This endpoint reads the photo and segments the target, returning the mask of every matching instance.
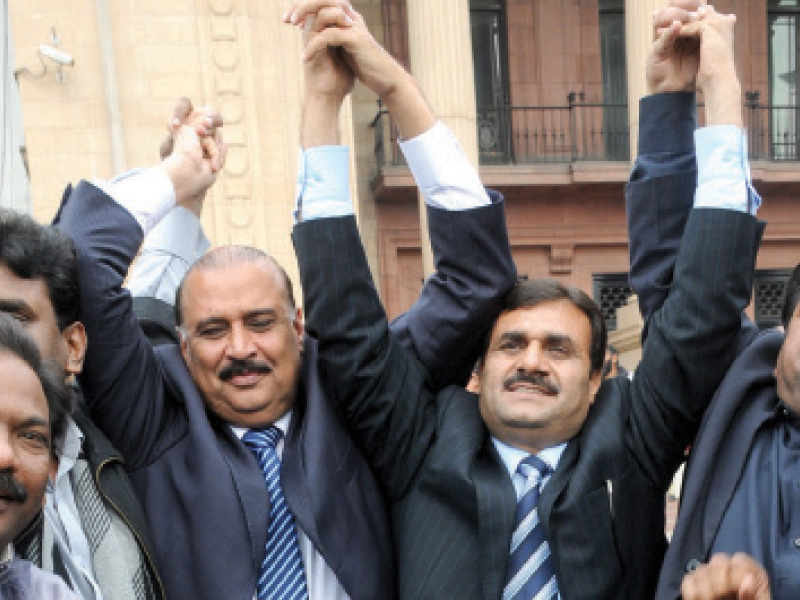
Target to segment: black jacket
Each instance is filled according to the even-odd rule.
[[[82,398],[73,417],[75,423],[84,435],[83,452],[94,476],[94,482],[107,506],[112,508],[126,524],[140,546],[153,586],[154,594],[149,596],[152,600],[163,600],[165,596],[160,576],[155,565],[151,538],[142,507],[135,494],[125,469],[124,462],[120,454],[101,431],[92,422],[84,412]],[[32,523],[14,540],[15,552],[40,566],[42,565],[41,545],[43,514],[40,512]],[[70,581],[63,563],[55,562],[54,571],[66,581]]]

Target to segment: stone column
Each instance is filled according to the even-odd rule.
[[[471,162],[477,167],[478,159],[476,113],[469,5],[468,0],[407,0],[409,54],[411,70],[438,117],[454,131]],[[427,230],[427,223],[424,199],[420,196],[421,235],[425,276],[433,272],[433,262]]]
[[[0,42],[0,83],[3,99],[0,103],[3,109],[0,113],[0,129],[2,136],[0,143],[0,206],[27,213],[31,211],[28,177],[22,157],[21,151],[25,143],[21,107],[14,72],[15,65],[11,34],[11,28],[8,16],[8,2],[4,0],[0,8],[0,30],[3,34],[3,42]]]
[[[645,63],[652,41],[653,11],[667,4],[667,0],[625,0],[625,17],[629,112],[631,155],[631,161],[635,160],[638,150],[639,101],[646,93]]]

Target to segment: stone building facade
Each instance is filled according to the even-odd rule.
[[[644,59],[649,45],[651,14],[662,0],[353,0],[379,38],[416,74],[437,113],[455,130],[486,184],[505,193],[512,245],[521,276],[553,276],[583,288],[603,303],[614,326],[614,309],[626,302],[628,261],[623,191],[636,143],[638,98],[644,93]],[[251,243],[269,251],[296,273],[289,237],[302,89],[299,33],[280,23],[288,1],[280,0],[24,0],[11,0],[9,8],[17,67],[29,70],[18,74],[34,215],[45,221],[53,214],[65,183],[83,178],[106,178],[124,169],[154,162],[167,117],[179,94],[221,107],[230,158],[202,218],[214,243]],[[758,265],[762,273],[753,310],[768,325],[780,296],[780,277],[800,259],[800,145],[795,68],[800,11],[799,0],[717,0],[717,9],[739,13],[737,29],[738,59],[751,138],[754,180],[766,203],[760,215],[770,222]],[[420,231],[419,198],[394,144],[391,124],[370,93],[358,86],[341,119],[345,142],[353,144],[352,178],[358,215],[376,281],[389,313],[396,315],[412,302],[430,265]],[[36,53],[40,44],[50,44],[74,57],[75,65],[58,68]],[[48,71],[38,76],[44,59]]]

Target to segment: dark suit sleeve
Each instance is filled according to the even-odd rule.
[[[134,314],[130,295],[121,285],[142,241],[142,230],[130,214],[98,188],[84,181],[78,185],[61,211],[59,227],[62,231],[73,239],[77,253],[81,299],[81,319],[86,327],[89,343],[81,383],[93,419],[125,457],[127,468],[132,470],[148,461],[160,438],[170,423],[169,408],[164,401],[161,372],[153,350],[141,330]]]
[[[413,352],[431,376],[435,390],[454,384],[464,386],[481,351],[486,332],[500,311],[505,295],[516,283],[516,270],[511,254],[505,220],[504,205],[498,193],[489,192],[493,202],[487,206],[461,211],[448,211],[428,206],[428,223],[436,271],[426,282],[419,298],[408,311],[393,321],[390,327],[401,344]]]
[[[133,297],[133,309],[140,326],[148,339],[153,346],[180,344],[180,339],[177,332],[173,306],[157,298],[144,297]]]
[[[707,405],[736,355],[736,342],[739,336],[742,312],[749,302],[761,228],[753,216],[735,211],[701,208],[690,211],[674,268],[674,279],[669,294],[662,307],[653,314],[643,349],[643,356],[631,385],[632,391],[630,441],[645,473],[651,474],[654,485],[665,488],[682,457],[683,450],[692,440]]]
[[[422,367],[389,330],[386,316],[372,281],[354,218],[343,217],[306,221],[295,226],[293,236],[303,288],[308,332],[318,339],[319,365],[321,376],[333,393],[352,435],[362,449],[390,497],[399,496],[414,476],[433,438],[435,421],[435,404]]]
[[[640,104],[639,153],[626,189],[626,206],[630,252],[630,282],[638,297],[639,309],[645,324],[642,339],[646,338],[650,319],[665,301],[672,285],[676,259],[688,217],[693,205],[697,181],[697,167],[693,133],[697,127],[695,93],[663,93],[643,98]],[[740,335],[736,343],[740,352],[753,340],[759,329],[743,312]]]
[[[693,203],[697,180],[697,169],[693,135],[697,125],[694,93],[664,93],[643,98],[640,103],[639,153],[626,190],[626,203],[630,248],[630,282],[638,297],[640,310],[645,324],[663,303],[669,292],[680,242]]]

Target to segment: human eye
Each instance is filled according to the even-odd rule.
[[[554,341],[549,345],[548,350],[552,355],[558,358],[569,358],[572,354],[572,348],[568,343],[559,341]]]
[[[18,310],[5,310],[0,312],[23,324],[27,324],[30,320],[29,316],[23,312]]]
[[[250,320],[248,324],[251,330],[263,332],[270,330],[274,326],[276,322],[276,318],[273,316],[260,316],[254,318]]]
[[[498,348],[499,350],[504,352],[511,353],[521,350],[523,347],[523,343],[520,339],[516,338],[505,338],[500,341]]]
[[[34,447],[49,448],[50,444],[49,436],[37,430],[24,430],[21,434],[22,439]]]
[[[227,330],[225,326],[217,324],[212,324],[199,328],[197,332],[198,336],[204,339],[214,340],[221,339],[226,334]]]

